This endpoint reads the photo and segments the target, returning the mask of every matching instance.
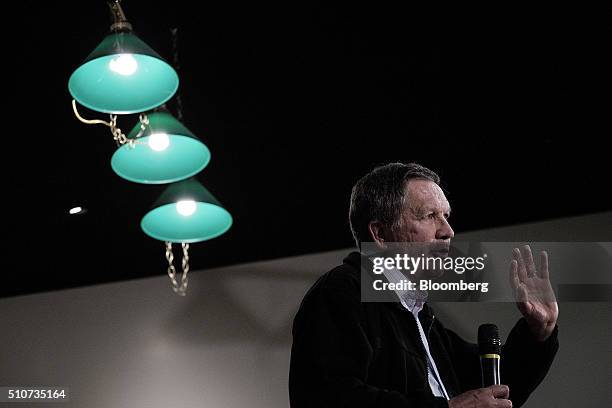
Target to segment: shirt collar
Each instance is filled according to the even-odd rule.
[[[422,310],[428,295],[427,291],[419,290],[398,290],[400,289],[394,291],[398,297],[402,305],[415,316]],[[404,280],[411,280],[402,273],[402,272],[394,268],[395,269],[384,269],[383,274],[389,283],[398,283]]]

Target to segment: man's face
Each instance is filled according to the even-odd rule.
[[[413,179],[408,181],[406,188],[406,205],[401,215],[400,228],[393,232],[396,242],[420,242],[440,244],[447,249],[453,236],[454,232],[448,222],[448,218],[450,214],[450,206],[441,188],[434,182],[422,179]]]
[[[410,243],[405,249],[410,256],[424,255],[430,257],[439,257],[444,258],[448,256],[450,247],[450,240],[454,237],[454,232],[448,222],[448,218],[450,214],[450,206],[441,188],[432,181],[420,179],[411,179],[406,186],[405,207],[401,213],[400,227],[392,232],[396,242]],[[444,269],[430,269],[417,271],[413,278],[438,278],[443,275]]]

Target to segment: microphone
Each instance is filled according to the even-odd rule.
[[[494,324],[484,324],[479,326],[478,333],[478,345],[480,357],[481,374],[482,384],[483,388],[488,386],[501,384],[500,377],[500,361],[501,343],[497,326]]]

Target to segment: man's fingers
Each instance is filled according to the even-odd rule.
[[[509,395],[509,387],[505,385],[493,385],[488,387],[492,392],[494,398],[496,398],[493,404],[494,407],[505,408],[512,408],[512,402],[508,399]]]
[[[509,387],[505,385],[494,385],[487,387],[487,388],[491,390],[493,397],[498,398],[508,398],[509,394]]]
[[[536,268],[530,247],[529,245],[524,245],[521,249],[521,253],[522,253],[526,271],[528,276],[531,277],[535,277],[536,275]]]
[[[493,402],[493,406],[497,408],[511,408],[512,406],[512,402],[508,399],[497,399]]]
[[[527,274],[525,269],[524,264],[523,258],[518,248],[514,248],[513,251],[513,256],[516,261],[517,261],[518,271],[519,280],[522,282],[525,282],[527,278]]]
[[[541,251],[540,254],[540,272],[539,276],[544,279],[549,279],[548,260],[548,255],[546,251]]]
[[[518,265],[517,261],[513,259],[511,262],[509,278],[509,280],[511,287],[514,291],[516,291],[520,283],[518,275]]]
[[[509,279],[510,279],[510,284],[514,292],[515,300],[522,314],[528,313],[530,309],[529,305],[526,303],[528,296],[528,294],[524,283],[527,278],[525,269],[520,267],[520,262],[516,259],[522,257],[518,248],[514,248],[513,253],[514,258],[511,262],[511,267]]]

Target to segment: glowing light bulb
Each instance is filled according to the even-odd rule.
[[[192,200],[183,200],[177,202],[177,212],[182,215],[185,216],[191,216],[196,210],[196,202]]]
[[[126,76],[132,75],[136,71],[138,67],[138,63],[131,54],[121,54],[117,57],[112,59],[109,64],[109,68],[113,71],[121,75]]]
[[[169,146],[170,142],[168,135],[164,133],[154,133],[149,136],[148,141],[149,146],[152,150],[157,151],[163,151]]]
[[[72,208],[69,210],[69,214],[73,215],[81,213],[83,210],[83,208],[79,206]]]

